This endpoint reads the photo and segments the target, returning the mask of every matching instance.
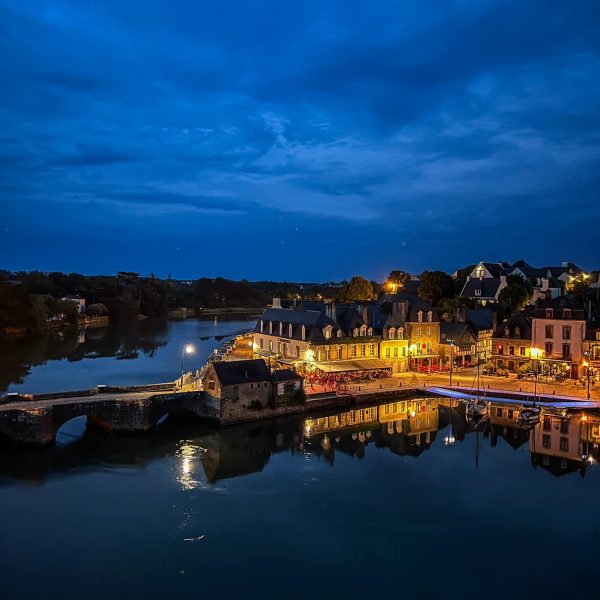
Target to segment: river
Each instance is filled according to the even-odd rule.
[[[581,458],[584,434],[581,416],[572,414],[563,432],[558,419],[550,422],[552,445],[547,447],[541,424],[532,434],[497,420],[479,431],[467,424],[460,406],[424,398],[405,405],[405,399],[379,406],[218,429],[169,417],[155,432],[143,437],[116,437],[91,429],[63,439],[58,445],[40,450],[0,447],[0,569],[3,598],[142,598],[193,597],[333,598],[367,596],[524,598],[593,597],[597,584],[594,566],[600,532],[600,471],[592,460]],[[53,358],[31,367],[22,384],[10,383],[12,389],[47,389],[46,378],[55,386],[68,381],[81,387],[104,381],[128,382],[123,363],[149,382],[177,377],[180,346],[190,341],[198,345],[197,361],[201,362],[221,335],[230,335],[245,328],[247,323],[236,321],[218,324],[203,322],[162,323],[151,336],[142,323],[112,357]],[[555,436],[569,437],[570,447],[554,444]],[[585,449],[597,459],[598,448]]]

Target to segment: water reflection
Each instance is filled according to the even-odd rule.
[[[99,465],[138,468],[162,458],[173,457],[177,481],[184,491],[215,484],[220,481],[259,473],[267,467],[272,456],[278,453],[312,455],[334,466],[339,455],[361,459],[374,450],[417,460],[434,446],[456,448],[469,439],[473,440],[473,462],[464,464],[466,469],[479,466],[481,449],[489,446],[492,454],[502,441],[508,451],[528,451],[533,469],[540,468],[558,477],[576,471],[583,475],[598,458],[600,439],[600,415],[594,413],[545,411],[539,424],[534,427],[521,426],[515,406],[492,405],[488,418],[475,424],[466,419],[463,402],[434,398],[413,398],[303,419],[293,418],[216,429],[171,417],[152,435],[141,439],[115,437],[90,429],[79,439],[65,446],[32,451],[7,447],[0,450],[0,478],[43,482],[47,477],[66,476],[77,472],[97,469]]]
[[[146,319],[141,321],[112,324],[108,327],[83,331],[68,330],[33,339],[0,341],[0,391],[15,391],[34,393],[73,389],[80,389],[100,384],[128,385],[172,380],[178,377],[182,344],[193,343],[198,350],[189,368],[200,368],[219,341],[247,330],[255,324],[254,320],[224,319],[216,324],[211,320],[170,321],[163,319]]]

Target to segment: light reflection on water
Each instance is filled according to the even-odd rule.
[[[140,438],[115,437],[91,431],[69,445],[35,452],[7,450],[0,455],[0,510],[12,518],[3,520],[0,542],[6,577],[3,592],[8,598],[64,590],[63,565],[69,564],[70,589],[80,589],[99,568],[103,574],[103,589],[88,589],[89,597],[102,597],[106,589],[120,590],[117,595],[156,597],[178,595],[236,596],[260,591],[264,597],[305,597],[305,578],[318,596],[338,597],[363,593],[386,593],[400,581],[403,594],[435,598],[467,587],[490,599],[583,594],[586,578],[570,576],[580,568],[582,556],[593,556],[600,534],[600,524],[593,516],[600,502],[600,477],[588,458],[598,458],[598,415],[548,412],[534,429],[523,428],[507,407],[494,405],[486,422],[467,422],[461,402],[427,398],[402,399],[377,406],[217,429],[170,418],[153,434]],[[510,569],[510,583],[490,587],[490,573],[505,565],[527,564],[527,570]],[[470,569],[475,554],[484,558],[485,569]],[[33,564],[38,577],[27,577]]]

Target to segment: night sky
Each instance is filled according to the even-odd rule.
[[[112,273],[123,270],[184,278],[215,276],[315,281],[346,278],[357,273],[381,280],[390,269],[453,269],[484,259],[492,261],[527,258],[535,267],[570,259],[589,269],[599,267],[600,169],[600,2],[593,0],[370,1],[241,2],[188,0],[0,0],[0,268]]]

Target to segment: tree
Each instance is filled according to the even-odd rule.
[[[499,297],[499,301],[507,305],[511,312],[516,312],[522,309],[529,301],[533,292],[532,287],[530,282],[517,275],[509,275],[507,278],[507,286],[501,290]]]
[[[420,277],[421,284],[419,290],[419,296],[430,301],[435,307],[442,298],[453,298],[455,294],[454,282],[449,275],[441,271],[424,271]]]
[[[342,288],[338,296],[338,300],[342,302],[363,301],[367,301],[372,300],[374,296],[374,292],[372,284],[366,279],[360,276],[354,276],[347,285]]]
[[[405,285],[411,278],[410,274],[401,270],[394,270],[390,272],[388,278],[388,282],[396,284],[401,287]]]

